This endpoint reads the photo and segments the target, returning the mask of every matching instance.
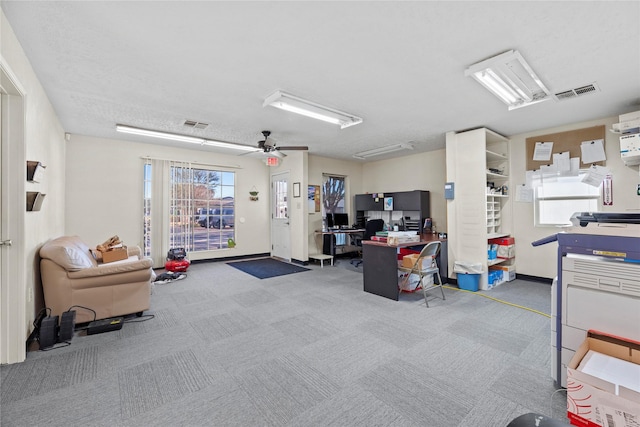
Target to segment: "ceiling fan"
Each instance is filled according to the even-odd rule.
[[[265,139],[258,142],[258,147],[267,155],[281,158],[287,156],[280,151],[288,150],[308,150],[308,146],[276,146],[276,140],[270,136],[272,131],[264,130],[262,133]]]

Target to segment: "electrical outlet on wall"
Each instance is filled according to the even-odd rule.
[[[29,287],[28,289],[27,302],[33,302],[33,288]]]

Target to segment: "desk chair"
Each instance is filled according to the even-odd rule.
[[[380,231],[383,231],[384,227],[384,220],[380,219],[373,219],[368,221],[365,225],[365,230],[362,237],[356,237],[355,243],[359,248],[358,252],[359,254],[359,258],[351,260],[352,264],[357,267],[363,262],[362,257],[362,240],[371,240],[371,237],[376,235],[375,234]]]
[[[439,287],[441,290],[443,300],[446,300],[442,286],[442,281],[439,272],[439,268],[436,260],[441,248],[441,241],[435,241],[429,243],[422,249],[414,266],[412,268],[399,266],[398,270],[402,272],[405,276],[400,286],[401,290],[408,281],[412,274],[415,274],[419,276],[419,282],[418,286],[422,286],[426,306],[428,309],[427,291]],[[423,258],[433,259],[433,264],[429,267],[421,269]],[[433,276],[433,285],[429,286],[425,286],[423,283],[423,278],[429,276]],[[434,276],[437,276],[437,284]]]

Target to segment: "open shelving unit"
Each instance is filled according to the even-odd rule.
[[[488,260],[487,247],[489,239],[509,236],[512,222],[509,192],[510,182],[509,171],[510,167],[509,140],[503,136],[485,128],[480,128],[461,132],[449,132],[446,136],[447,181],[455,184],[455,198],[447,201],[447,218],[449,241],[449,257],[451,270],[455,261],[481,263],[484,272],[480,285],[481,290],[487,288],[487,272],[489,266],[514,261],[501,258]]]

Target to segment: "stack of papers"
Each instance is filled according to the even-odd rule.
[[[618,395],[618,387],[622,386],[640,393],[640,365],[590,350],[589,350],[578,366],[577,370],[589,375],[605,380],[615,385],[615,394]]]

